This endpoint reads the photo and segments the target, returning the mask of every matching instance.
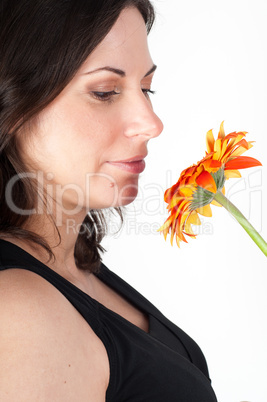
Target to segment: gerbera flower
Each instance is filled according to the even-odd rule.
[[[242,220],[246,218],[224,197],[225,191],[224,185],[226,180],[233,177],[241,177],[239,169],[247,168],[262,165],[259,161],[253,158],[241,155],[252,147],[252,142],[245,139],[247,132],[235,132],[225,135],[223,122],[222,121],[219,132],[218,137],[215,141],[212,130],[208,131],[206,138],[207,148],[205,157],[197,163],[184,170],[181,174],[179,180],[170,188],[165,191],[164,199],[168,206],[169,216],[159,231],[163,233],[165,240],[170,233],[172,245],[174,236],[179,247],[181,241],[187,242],[185,235],[194,238],[196,236],[192,229],[192,225],[201,225],[199,214],[204,216],[211,217],[212,215],[210,204],[226,207],[229,211],[231,206],[242,215]]]

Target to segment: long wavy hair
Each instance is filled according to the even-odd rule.
[[[44,238],[26,229],[29,216],[14,211],[10,206],[6,196],[6,188],[11,179],[16,177],[12,189],[12,201],[19,210],[31,210],[36,206],[38,195],[37,183],[25,175],[26,169],[22,161],[17,143],[18,132],[24,125],[29,123],[58,96],[71,80],[81,65],[108,33],[124,8],[135,7],[141,12],[149,33],[154,21],[154,10],[149,0],[0,0],[0,234],[29,241],[41,246],[48,252],[48,259],[54,258],[54,254]],[[99,210],[90,210],[85,219],[78,235],[74,253],[76,263],[79,268],[93,272],[98,270],[103,249],[100,243],[106,233],[107,225],[104,213]],[[115,208],[116,212],[122,217],[121,208]]]

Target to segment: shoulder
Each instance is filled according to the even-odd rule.
[[[106,388],[108,384],[108,361],[104,347],[87,323],[61,293],[41,277],[29,271],[21,269],[9,269],[0,272],[0,400],[11,401],[15,400],[17,395],[21,395],[21,401],[36,400],[45,401],[51,398],[55,401],[67,400],[96,401],[104,401]]]
[[[63,302],[63,296],[48,282],[38,275],[28,270],[12,268],[0,272],[0,310],[1,318],[9,321],[10,325],[22,325],[27,320],[31,320],[36,326],[40,325],[52,323],[55,313],[53,307],[56,303],[59,309]]]
[[[13,322],[19,325],[23,323],[27,319],[37,320],[36,323],[38,323],[40,317],[44,318],[46,314],[48,317],[49,308],[57,298],[56,292],[53,292],[49,285],[44,279],[29,271],[22,269],[11,268],[0,272],[0,313],[2,319],[6,318],[11,323]],[[23,316],[18,314],[23,311]]]

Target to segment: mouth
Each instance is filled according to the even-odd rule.
[[[118,168],[126,171],[133,174],[138,174],[142,173],[145,169],[145,161],[144,159],[146,155],[140,156],[142,155],[140,155],[128,159],[116,161],[109,161],[108,163]]]

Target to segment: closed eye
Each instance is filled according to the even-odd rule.
[[[150,89],[142,88],[142,92],[146,95],[145,96],[149,98],[149,97],[151,94],[155,94],[155,91],[154,91]]]
[[[106,102],[111,102],[113,101],[113,97],[120,94],[120,92],[117,92],[114,90],[110,91],[92,91],[90,92],[94,99],[101,100],[99,101]],[[155,91],[153,91],[150,89],[146,88],[142,88],[142,91],[147,98],[149,98],[151,94],[155,94]]]
[[[108,92],[100,91],[92,91],[91,93],[94,98],[101,101],[109,101],[111,100],[113,96],[117,95],[121,94],[120,93],[113,90],[111,91],[106,91]]]

